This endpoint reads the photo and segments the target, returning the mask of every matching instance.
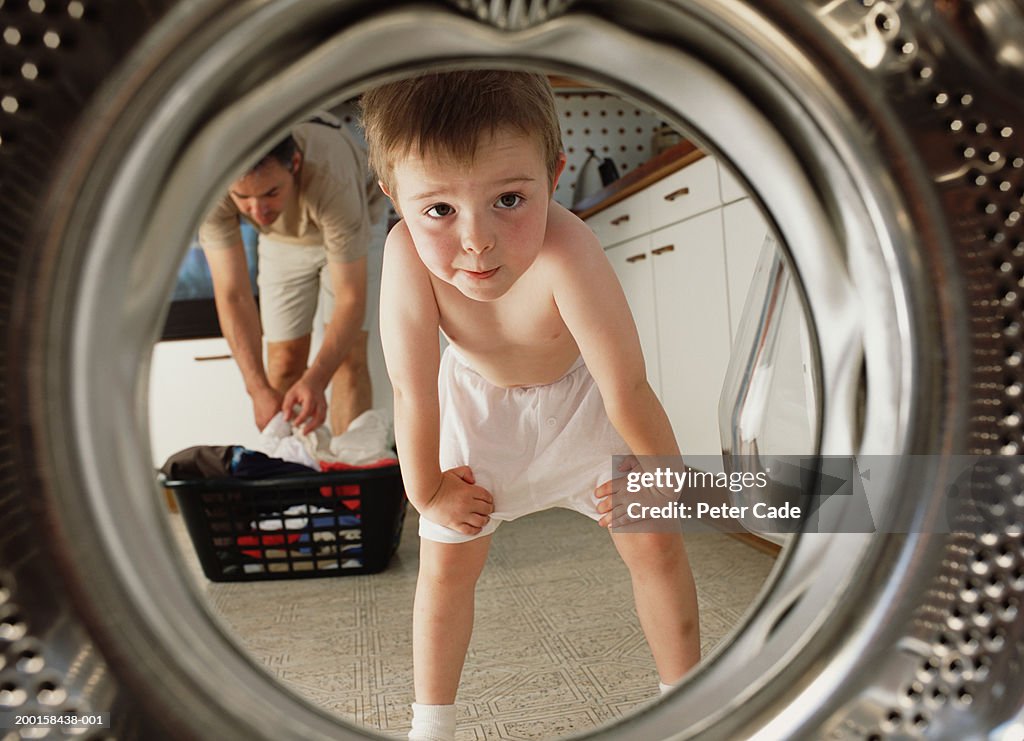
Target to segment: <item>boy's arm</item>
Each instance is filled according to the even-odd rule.
[[[402,460],[403,477],[409,499],[417,507],[432,495],[440,484],[439,451],[439,406],[437,384],[439,365],[439,313],[428,274],[415,251],[404,225],[400,223],[389,234],[385,246],[381,280],[380,329],[385,361],[394,392],[394,414],[396,444]]]
[[[556,304],[563,320],[576,341],[585,362],[601,393],[609,418],[635,456],[678,456],[679,449],[668,418],[659,400],[648,383],[645,364],[634,320],[618,279],[593,233],[574,217],[564,214],[552,237],[558,246],[552,253],[553,291]]]
[[[432,521],[466,534],[478,533],[493,510],[493,501],[489,492],[475,485],[471,470],[465,466],[442,473],[439,462],[440,413],[438,392],[439,350],[439,312],[428,272],[417,254],[404,224],[399,223],[390,233],[385,246],[381,290],[380,323],[382,343],[388,372],[393,386],[395,436],[408,498],[418,511]]]

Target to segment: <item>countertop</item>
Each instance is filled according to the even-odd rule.
[[[684,140],[649,160],[583,200],[571,210],[583,220],[637,192],[670,174],[704,157],[705,153],[698,149],[693,143]]]

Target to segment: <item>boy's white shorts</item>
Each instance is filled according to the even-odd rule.
[[[509,388],[496,387],[471,368],[453,346],[448,347],[441,358],[439,377],[439,394],[441,414],[440,463],[442,471],[465,464],[472,469],[477,484],[493,494],[495,508],[489,523],[477,535],[465,535],[420,517],[419,536],[436,542],[461,543],[493,533],[500,523],[556,506],[572,509],[599,520],[595,488],[612,478],[612,456],[629,454],[628,448],[608,418],[597,386],[581,357],[563,377],[549,385]]]

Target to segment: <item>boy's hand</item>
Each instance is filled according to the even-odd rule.
[[[492,494],[481,487],[475,485],[475,478],[469,466],[460,466],[443,472],[441,482],[437,490],[424,506],[419,508],[420,514],[432,522],[442,525],[467,535],[476,535],[487,524],[494,509]]]
[[[595,495],[598,500],[597,509],[602,516],[597,523],[606,528],[620,527],[628,521],[626,508],[629,502],[625,498],[627,480],[626,475],[603,483],[595,491]],[[633,456],[626,456],[619,464],[618,471],[625,474],[635,470],[640,470],[639,461]]]
[[[670,491],[660,489],[656,487],[644,487],[631,493],[627,488],[629,474],[642,472],[643,468],[635,456],[625,456],[617,469],[624,475],[604,483],[595,489],[595,495],[598,500],[597,509],[602,516],[598,522],[600,526],[625,532],[647,532],[662,531],[667,527],[672,528],[673,519],[652,518],[643,514],[645,507],[661,508],[679,498]],[[639,506],[634,507],[631,516],[630,509],[631,503]],[[649,463],[650,458],[643,459]]]

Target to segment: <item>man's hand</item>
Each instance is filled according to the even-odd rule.
[[[419,509],[420,514],[432,522],[452,529],[467,535],[476,535],[490,521],[490,515],[494,510],[492,494],[481,487],[475,485],[475,478],[469,466],[460,466],[443,472],[441,482],[437,490],[427,503]]]
[[[262,432],[277,413],[281,410],[282,400],[282,395],[274,389],[268,385],[251,395],[253,403],[254,416],[257,427]]]
[[[307,434],[324,424],[327,414],[327,403],[324,391],[324,385],[317,382],[310,378],[308,372],[287,390],[279,409],[284,412],[285,419],[298,427],[301,426],[303,434]],[[294,407],[299,407],[297,413]]]

